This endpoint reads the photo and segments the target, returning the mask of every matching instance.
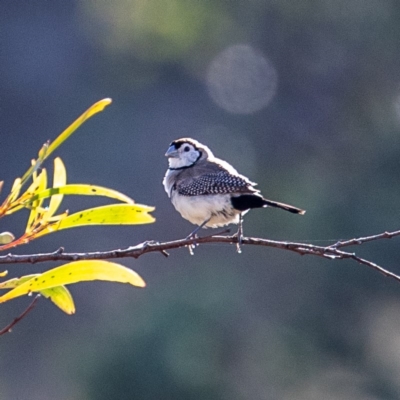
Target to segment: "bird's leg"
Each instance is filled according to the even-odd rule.
[[[241,212],[239,215],[238,230],[236,236],[237,234],[238,239],[237,248],[237,252],[240,253],[242,252],[241,248],[243,236],[243,217]]]
[[[186,238],[186,240],[189,239],[195,239],[197,235],[196,235],[199,230],[203,227],[210,221],[211,217],[207,219],[203,222],[203,223],[194,229],[194,231],[189,234]],[[190,254],[193,255],[193,250],[196,246],[196,244],[195,242],[189,245],[188,246]]]
[[[190,239],[195,237],[197,232],[203,227],[210,221],[211,217],[207,219],[192,231],[186,238],[186,239]]]

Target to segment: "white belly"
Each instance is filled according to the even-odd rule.
[[[233,223],[239,223],[239,211],[233,209],[229,196],[225,195],[193,196],[183,196],[173,193],[171,199],[174,206],[181,216],[196,225],[200,225],[209,218],[212,218],[204,227],[218,227]]]
[[[174,172],[167,170],[163,183],[165,190],[170,198],[175,208],[181,215],[185,219],[196,225],[200,225],[205,221],[209,219],[211,220],[204,226],[214,228],[224,226],[233,223],[238,224],[240,211],[233,209],[229,195],[221,194],[202,196],[186,196],[178,195],[176,191],[172,190]],[[244,214],[248,211],[246,211],[241,214]]]

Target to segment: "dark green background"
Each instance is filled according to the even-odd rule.
[[[136,244],[146,240],[170,240],[184,237],[193,227],[174,210],[160,184],[168,164],[164,154],[171,140],[188,135],[210,146],[216,154],[256,181],[266,197],[307,209],[304,218],[273,209],[251,211],[245,219],[245,234],[273,239],[305,241],[323,245],[335,240],[399,229],[400,165],[400,2],[393,0],[268,0],[235,1],[231,0],[105,0],[59,1],[3,2],[0,7],[0,138],[1,176],[8,191],[15,177],[22,175],[44,141],[54,138],[93,102],[111,96],[113,104],[86,124],[56,152],[65,162],[70,182],[98,184],[120,190],[142,203],[156,206],[156,224],[130,227],[85,228],[57,233],[15,250],[19,253],[52,251],[63,245],[67,251],[106,250]],[[0,338],[0,399],[58,399],[241,400],[398,399],[400,394],[400,285],[363,266],[347,261],[330,261],[267,248],[245,247],[241,256],[229,245],[209,245],[198,248],[192,257],[186,249],[173,251],[168,259],[157,253],[122,262],[140,273],[148,283],[146,290],[104,282],[79,284],[71,288],[77,307],[76,316],[66,316],[45,299],[11,334]],[[370,243],[356,249],[362,256],[400,274],[398,239]],[[232,69],[224,62],[211,87],[208,79],[222,52],[244,50]],[[1,326],[8,324],[29,302],[28,297],[1,306]],[[10,277],[55,267],[55,262],[42,265],[10,265]],[[23,231],[26,215],[1,220],[1,230]],[[64,207],[73,211],[104,202],[77,198],[66,199]],[[226,96],[228,111],[216,103],[211,95],[216,87]],[[267,104],[250,114],[245,112],[258,97]]]

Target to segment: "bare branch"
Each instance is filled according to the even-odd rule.
[[[89,259],[94,260],[124,258],[137,258],[147,253],[158,252],[168,257],[167,250],[177,249],[191,245],[197,245],[209,243],[218,243],[237,244],[238,240],[237,235],[221,236],[225,231],[215,235],[197,238],[189,238],[166,242],[147,241],[124,249],[118,249],[100,252],[72,253],[67,253],[61,248],[51,253],[46,253],[26,255],[17,255],[11,254],[0,256],[0,264],[35,263],[50,261],[70,261],[85,260]],[[400,282],[400,276],[397,275],[385,269],[373,262],[362,258],[353,253],[341,250],[341,248],[356,245],[361,245],[368,242],[385,239],[389,239],[400,235],[400,230],[396,231],[386,232],[380,234],[341,241],[329,246],[319,246],[306,243],[279,241],[259,238],[245,237],[241,240],[243,245],[249,245],[271,247],[287,250],[303,255],[311,255],[336,260],[350,259],[367,266],[381,273],[385,276],[390,277]]]
[[[339,241],[333,245],[329,246],[332,247],[338,248],[342,247],[354,245],[360,245],[367,242],[382,239],[389,239],[393,237],[398,236],[400,235],[400,230],[397,231],[389,232],[387,232],[387,231],[380,234],[352,239],[345,241]]]
[[[0,336],[6,333],[10,333],[13,327],[27,315],[35,306],[40,296],[40,294],[38,294],[24,311],[9,324],[7,326],[0,330]]]

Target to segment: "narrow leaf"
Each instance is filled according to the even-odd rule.
[[[58,307],[63,311],[68,314],[75,314],[75,305],[71,294],[68,289],[64,286],[57,286],[52,288],[41,290],[40,293],[45,297],[49,299]]]
[[[113,204],[89,209],[78,212],[61,219],[57,224],[53,224],[34,235],[35,239],[46,234],[65,229],[91,225],[129,225],[153,223],[156,219],[148,213],[154,210],[154,207],[137,204],[132,205],[126,204]]]
[[[154,210],[154,207],[151,207],[137,204],[133,205],[121,204],[115,204],[113,205],[109,205],[92,208],[76,213],[70,215],[62,220],[61,221],[58,229],[63,229],[86,225],[127,225],[151,223],[156,219],[147,213]]]
[[[55,188],[66,185],[67,176],[65,167],[60,157],[54,158],[54,169],[53,184],[53,188]],[[48,209],[44,216],[45,219],[47,219],[54,215],[61,203],[63,198],[63,194],[56,194],[51,197]]]
[[[103,111],[105,107],[109,105],[113,100],[106,98],[99,101],[94,104],[88,109],[67,128],[52,142],[47,150],[45,158],[46,158],[58,147],[77,129],[87,120],[92,116],[97,113]]]
[[[37,276],[39,276],[39,274],[29,274],[31,275],[26,275],[21,277],[9,279],[9,280],[2,282],[0,282],[0,289],[11,289],[15,288],[19,286],[23,283]]]
[[[48,298],[57,306],[63,311],[68,314],[73,314],[75,311],[75,307],[74,302],[70,293],[65,286],[58,286],[46,289],[39,291],[44,297]],[[11,289],[15,288],[28,281],[40,275],[38,274],[33,274],[29,275],[26,275],[19,278],[14,278],[4,282],[0,282],[0,289]]]
[[[29,180],[31,176],[35,176],[36,173],[41,166],[46,156],[49,144],[49,142],[46,142],[42,147],[39,152],[38,159],[36,160],[32,160],[32,164],[31,166],[25,173],[21,179],[21,186],[22,186]]]
[[[28,280],[8,292],[4,295],[0,297],[0,303],[1,303],[32,292],[39,292],[53,287],[71,284],[84,281],[101,280],[125,283],[140,287],[144,287],[145,283],[141,277],[134,271],[116,263],[100,260],[85,260],[72,262],[62,266],[54,268]]]
[[[40,207],[43,201],[43,199],[38,199],[32,202],[31,205],[31,210],[27,223],[25,232],[29,232],[31,225],[35,222],[37,218],[41,208]],[[47,174],[46,169],[43,169],[41,173],[35,178],[32,186],[36,186],[35,192],[36,191],[41,192],[46,189],[47,185]]]
[[[99,196],[103,196],[119,200],[125,203],[134,204],[133,200],[127,196],[117,191],[103,187],[94,185],[82,184],[72,184],[58,187],[50,188],[34,195],[34,196],[29,199],[29,203],[41,199],[56,195],[82,195]]]
[[[66,129],[50,144],[49,143],[45,143],[39,152],[38,158],[34,164],[26,171],[21,180],[23,185],[41,165],[45,159],[49,157],[52,152],[57,148],[78,128],[88,119],[95,114],[103,110],[106,106],[110,104],[112,100],[107,98],[102,100],[101,100],[93,105],[87,110]]]
[[[31,205],[34,200],[38,200],[38,198],[35,199],[31,201],[32,197],[38,189],[39,186],[41,182],[42,177],[41,176],[42,174],[46,174],[46,183],[47,181],[47,174],[45,169],[44,168],[39,176],[39,177],[34,178],[32,183],[31,184],[21,196],[17,200],[16,198],[11,201],[15,202],[14,201],[18,200],[12,207],[7,210],[6,215],[9,215],[25,207],[27,205],[22,203],[24,202],[25,200],[27,204]]]
[[[10,203],[14,201],[14,200],[18,198],[21,188],[21,180],[20,178],[16,178],[14,182],[9,196],[8,199],[8,200]]]

